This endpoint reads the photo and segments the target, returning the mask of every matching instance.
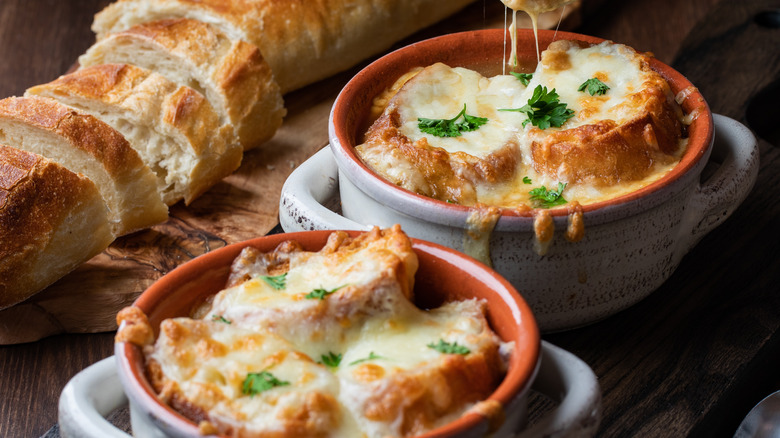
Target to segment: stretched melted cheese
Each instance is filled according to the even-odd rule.
[[[416,259],[409,242],[398,226],[382,232],[377,229],[353,240],[336,233],[325,250],[314,253],[289,248],[270,254],[246,253],[234,262],[234,271],[253,278],[219,292],[196,319],[179,318],[163,321],[157,341],[147,348],[149,375],[162,398],[193,420],[209,425],[205,430],[240,436],[266,436],[379,437],[416,435],[457,418],[477,402],[487,397],[500,382],[511,345],[502,343],[490,329],[485,318],[485,302],[474,300],[449,303],[429,311],[420,310],[409,301],[411,277],[416,269]],[[279,383],[259,393],[248,394],[243,386],[252,373],[270,373]],[[286,271],[284,288],[275,288],[263,279],[268,272]],[[446,354],[432,347],[442,342],[467,348],[467,354]],[[324,366],[325,357],[341,357],[337,366]],[[320,299],[306,295],[317,289],[331,292]]]
[[[384,112],[369,130],[364,144],[356,148],[362,159],[373,169],[394,183],[410,190],[440,199],[470,205],[480,203],[512,208],[531,204],[528,191],[541,185],[552,189],[560,182],[567,183],[565,199],[583,204],[597,202],[633,191],[659,178],[675,165],[684,149],[684,141],[680,141],[680,111],[666,82],[648,66],[646,57],[626,46],[607,42],[591,46],[558,40],[545,51],[527,87],[513,76],[503,75],[487,78],[474,71],[437,64],[427,67],[406,82],[389,102]],[[526,106],[538,85],[554,91],[575,115],[561,126],[541,130],[528,122],[525,113],[504,110]],[[488,118],[486,125],[457,137],[440,137],[422,132],[418,125],[418,118],[451,119],[463,109],[465,103],[467,115]],[[610,87],[606,94],[593,96],[578,89],[589,78],[597,78]],[[460,185],[458,190],[434,190],[434,187]],[[674,138],[673,150],[661,143],[667,138]],[[447,154],[432,152],[439,148]],[[394,143],[385,140],[394,136]]]

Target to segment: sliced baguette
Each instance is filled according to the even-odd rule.
[[[319,1],[295,0],[282,1],[274,0],[121,0],[111,4],[95,16],[92,29],[100,39],[144,22],[177,17],[190,18],[219,26],[231,39],[245,40],[259,47],[284,93],[297,89],[349,68],[361,61],[386,49],[399,40],[452,14],[474,0],[323,0]]]
[[[239,167],[243,151],[229,126],[221,124],[217,115],[202,95],[191,88],[175,84],[161,75],[139,67],[121,64],[103,64],[75,71],[52,82],[27,89],[27,94],[48,97],[97,117],[121,133],[158,177],[158,190],[166,204],[171,205],[183,199],[187,204]]]
[[[38,155],[0,144],[0,243],[0,309],[4,309],[22,301],[64,276],[79,265],[107,248],[114,238],[108,218],[108,210],[97,188],[92,181]]]
[[[219,112],[223,123],[233,125],[239,139],[245,150],[255,148],[271,138],[280,125],[286,112],[280,90],[272,75],[271,70],[256,47],[243,41],[230,39],[216,27],[199,21],[183,19],[174,19],[147,23],[110,35],[98,41],[79,58],[80,65],[87,66],[111,63],[133,64],[160,73],[175,82],[195,89],[205,95],[214,108]]]
[[[95,183],[108,207],[112,233],[117,236],[123,235],[167,220],[167,208],[157,191],[156,178],[137,153],[119,133],[103,122],[90,115],[79,112],[48,98],[36,97],[11,97],[0,100],[0,143],[38,154],[58,163],[75,173],[83,174]]]

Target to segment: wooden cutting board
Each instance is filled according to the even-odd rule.
[[[119,238],[108,249],[43,291],[24,302],[0,312],[0,345],[34,341],[57,333],[88,333],[116,330],[115,316],[118,310],[130,304],[153,282],[182,263],[220,247],[266,234],[278,224],[278,205],[282,186],[288,175],[305,160],[327,144],[327,122],[330,109],[340,90],[358,70],[372,60],[368,60],[353,69],[285,96],[288,115],[279,131],[262,149],[246,153],[241,166],[235,173],[218,184],[190,205],[176,204],[170,210],[170,220],[147,230]],[[415,41],[451,32],[503,27],[505,18],[504,7],[496,0],[487,0],[475,3],[446,21],[424,30],[397,44],[393,49]],[[563,11],[544,14],[540,19],[540,28],[552,28],[571,29],[580,23],[581,3],[577,2]],[[521,14],[519,28],[531,28],[530,20]]]

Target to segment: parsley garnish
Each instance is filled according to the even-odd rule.
[[[263,371],[258,373],[249,373],[243,382],[242,389],[243,393],[251,396],[276,387],[289,385],[289,382],[280,380],[267,371]]]
[[[574,111],[566,108],[567,104],[559,102],[555,88],[548,92],[547,88],[539,85],[535,89],[531,98],[526,105],[520,108],[512,109],[499,109],[499,111],[513,111],[525,113],[528,117],[523,123],[524,128],[529,122],[541,129],[546,129],[551,126],[555,127],[559,127],[570,118],[574,116]]]
[[[364,358],[358,359],[349,363],[349,365],[353,365],[367,361],[376,359],[380,359],[384,357],[377,355],[376,355],[372,350],[369,355],[370,356],[368,356]]]
[[[318,299],[323,300],[326,296],[331,294],[342,288],[346,285],[342,285],[331,290],[327,290],[322,288],[317,288],[305,295],[305,298],[310,299]]]
[[[441,338],[437,344],[432,343],[427,345],[428,347],[438,351],[445,354],[455,354],[466,355],[470,353],[470,351],[467,347],[463,346],[457,344],[457,342],[451,343],[446,342]]]
[[[523,181],[524,184],[531,184],[532,182],[531,178],[527,177],[529,176],[524,176],[522,181]]]
[[[560,205],[566,204],[567,202],[561,195],[567,184],[560,182],[558,184],[557,191],[551,190],[547,190],[545,186],[531,190],[529,193],[532,201],[535,201],[536,207],[547,208],[551,208]]]
[[[598,79],[594,77],[585,81],[578,89],[578,91],[582,92],[586,90],[592,96],[599,95],[603,95],[611,88]]]
[[[338,367],[342,359],[343,355],[339,353],[339,354],[334,353],[330,352],[326,355],[321,355],[321,363],[329,367],[333,368]]]
[[[509,73],[519,79],[523,85],[528,86],[529,83],[533,76],[533,73],[521,73],[511,72]]]
[[[458,137],[463,132],[473,131],[488,122],[487,118],[472,116],[465,113],[466,109],[466,104],[464,104],[463,109],[458,115],[451,119],[438,119],[418,118],[418,126],[421,131],[439,137]],[[463,115],[463,120],[459,122],[455,121]]]
[[[212,317],[212,321],[222,322],[227,324],[231,324],[233,322],[220,315],[213,314]]]
[[[263,280],[274,289],[278,290],[286,288],[286,279],[287,273],[276,276],[259,276]]]

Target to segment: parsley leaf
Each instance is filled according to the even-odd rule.
[[[524,176],[522,181],[523,181],[524,184],[531,184],[532,182],[531,178],[527,177],[529,176]]]
[[[544,186],[529,191],[532,201],[534,201],[536,207],[546,208],[550,208],[568,203],[561,195],[567,184],[560,182],[558,184],[557,191],[549,190]]]
[[[344,355],[340,354],[332,353],[334,352],[330,352],[326,355],[321,355],[321,363],[329,367],[333,368],[338,367]]]
[[[286,288],[286,279],[287,273],[276,276],[259,276],[263,280],[274,289],[279,290]]]
[[[220,315],[213,314],[212,317],[212,321],[222,322],[227,324],[231,324],[233,322]]]
[[[322,288],[317,288],[305,295],[305,298],[310,299],[318,299],[323,300],[327,296],[346,286],[347,285],[342,285],[331,290],[327,290]]]
[[[533,76],[533,73],[522,73],[510,72],[510,74],[514,76],[519,80],[520,80],[523,85],[528,86],[529,83]]]
[[[578,89],[578,91],[583,92],[587,87],[587,92],[592,96],[599,95],[603,95],[611,88],[598,79],[594,77],[585,81]]]
[[[434,135],[440,137],[456,137],[460,136],[462,132],[466,132],[473,131],[488,122],[487,118],[472,116],[465,113],[466,109],[465,103],[462,111],[452,119],[438,119],[418,118],[418,127],[422,132]],[[463,121],[456,122],[462,115]]]
[[[437,344],[432,343],[427,345],[428,347],[438,351],[445,354],[455,354],[466,355],[470,353],[470,351],[467,347],[463,346],[457,344],[457,342],[451,343],[446,342],[441,338]]]
[[[368,356],[364,358],[358,359],[349,363],[349,365],[353,365],[371,360],[384,358],[382,356],[378,355],[376,355],[372,350],[369,355],[370,356]]]
[[[243,382],[242,389],[243,393],[252,396],[279,386],[285,386],[290,384],[289,382],[280,380],[267,371],[263,371],[258,373],[249,373]]]
[[[512,111],[525,113],[528,117],[523,123],[524,128],[529,122],[541,129],[546,129],[551,126],[555,127],[559,127],[570,118],[574,116],[574,111],[566,108],[567,104],[559,102],[559,96],[554,88],[549,93],[546,86],[538,85],[534,90],[533,94],[526,105],[520,108],[512,109],[499,109],[499,111]]]

